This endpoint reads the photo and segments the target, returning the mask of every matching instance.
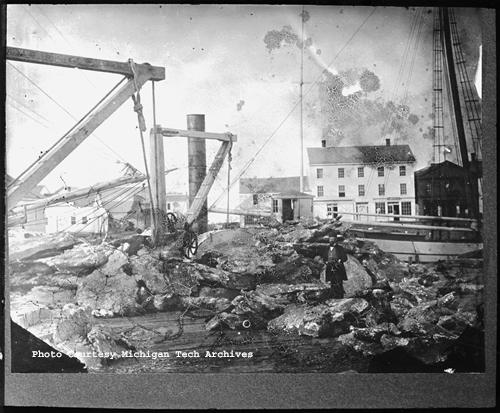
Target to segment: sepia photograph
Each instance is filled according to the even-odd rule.
[[[483,107],[483,34],[480,8],[289,5],[10,4],[6,7],[5,90],[5,280],[11,373],[79,373],[87,375],[161,373],[435,373],[447,375],[486,372],[484,235],[490,224],[483,221]]]

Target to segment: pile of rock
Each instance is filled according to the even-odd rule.
[[[426,363],[436,363],[446,358],[451,344],[468,328],[481,326],[482,281],[480,264],[464,271],[463,266],[441,263],[435,265],[407,264],[380,250],[375,244],[351,238],[339,221],[326,223],[310,222],[233,231],[236,243],[227,242],[212,249],[203,248],[197,259],[191,261],[170,253],[146,248],[138,236],[118,242],[95,245],[80,243],[70,237],[48,239],[45,251],[41,240],[30,241],[30,246],[16,247],[10,261],[10,278],[14,320],[27,329],[46,322],[45,330],[56,347],[70,351],[96,349],[102,352],[132,347],[125,338],[110,330],[104,331],[93,323],[94,317],[114,317],[166,311],[190,311],[206,317],[206,331],[229,329],[233,330],[266,329],[274,334],[299,335],[309,337],[330,337],[345,346],[371,357],[398,348],[403,348],[410,354]],[[330,299],[329,286],[323,282],[330,237],[344,234],[343,245],[349,256],[345,266],[348,279],[344,283],[345,299]],[[59,251],[55,245],[63,246]]]

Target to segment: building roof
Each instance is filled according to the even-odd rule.
[[[278,199],[299,198],[314,198],[314,196],[313,195],[298,191],[294,190],[289,191],[281,192],[272,195],[273,198]]]
[[[240,194],[267,193],[286,193],[292,191],[298,192],[300,189],[300,176],[294,176],[292,177],[281,177],[259,178],[240,178]],[[305,190],[308,190],[308,178],[304,175],[304,186]]]
[[[431,177],[435,178],[438,177],[442,177],[449,178],[453,176],[458,176],[462,177],[467,175],[467,170],[461,166],[447,160],[440,163],[433,163],[430,165],[417,171],[415,171],[415,175],[419,178]]]
[[[307,148],[310,165],[339,164],[382,164],[402,162],[413,162],[416,160],[409,146],[410,145],[403,145],[363,146],[334,147]]]

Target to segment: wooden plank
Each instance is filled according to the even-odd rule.
[[[471,232],[478,232],[470,228],[450,227],[445,227],[425,225],[417,225],[401,223],[374,222],[351,221],[342,219],[341,222],[345,223],[354,224],[358,226],[367,227],[393,227],[397,228],[410,229],[423,229],[448,231]]]
[[[133,73],[128,62],[122,62],[68,55],[54,53],[27,49],[12,47],[6,47],[6,59],[8,60],[31,63],[71,68],[76,68],[86,70],[102,72],[119,74],[132,77]],[[142,64],[136,64],[137,69],[149,74],[149,80],[161,81],[165,79],[165,68],[144,63]]]
[[[129,80],[117,90],[108,101],[104,103],[100,109],[91,115],[81,123],[81,125],[59,142],[43,157],[28,170],[19,181],[14,184],[8,191],[8,208],[11,209],[28,193],[39,183],[95,130],[100,125],[108,118],[125,102],[131,97],[135,90],[134,80]],[[148,74],[145,74],[139,71],[137,78],[138,87],[141,87],[144,83],[150,79]]]
[[[221,145],[207,174],[194,199],[187,213],[187,222],[190,226],[195,221],[202,208],[204,203],[220,169],[221,169],[223,162],[229,151],[231,146],[229,141],[224,141]]]
[[[228,132],[226,133],[214,133],[206,132],[191,130],[185,130],[170,128],[163,128],[158,124],[156,130],[161,134],[166,137],[185,137],[192,138],[209,139],[230,142],[228,141],[237,142],[237,135],[232,134]]]
[[[229,214],[231,215],[252,216],[263,217],[267,217],[271,216],[271,212],[269,211],[259,211],[253,210],[245,211],[243,210],[229,209]],[[227,213],[227,209],[221,208],[214,208],[209,208],[209,212],[216,213],[226,214]]]
[[[412,218],[419,219],[426,219],[447,221],[468,222],[477,222],[477,220],[469,218],[447,217],[432,216],[418,215],[382,214],[372,214],[351,212],[347,212],[341,211],[336,214],[343,215],[363,216],[380,217],[398,217],[412,219]]]

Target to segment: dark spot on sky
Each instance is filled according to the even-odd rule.
[[[251,16],[255,15],[253,14],[255,13],[250,13]]]
[[[243,106],[245,103],[245,101],[244,100],[240,100],[237,104],[236,107],[237,105],[237,111],[241,111]]]
[[[202,51],[204,51],[204,48],[201,48]]]
[[[372,72],[368,70],[365,70],[361,75],[359,79],[360,86],[363,90],[365,92],[372,92],[378,90],[380,87],[380,81],[378,77]]]
[[[300,16],[302,17],[302,21],[303,23],[307,22],[310,18],[310,15],[308,11],[307,10],[303,10],[303,12],[301,12]]]
[[[316,52],[317,55],[321,55],[321,49],[317,49]]]
[[[408,121],[414,125],[419,122],[419,118],[418,116],[414,114],[410,114],[408,117]]]
[[[339,13],[342,14],[343,14],[343,9],[340,9]]]

